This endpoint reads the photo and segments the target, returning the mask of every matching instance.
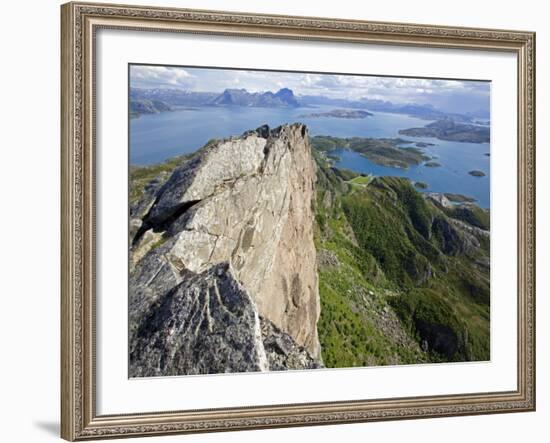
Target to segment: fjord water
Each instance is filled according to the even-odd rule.
[[[450,142],[433,139],[404,137],[409,140],[420,140],[436,144],[436,146],[424,148],[424,153],[431,157],[436,157],[433,161],[440,163],[441,167],[427,167],[422,164],[417,166],[412,165],[408,170],[383,166],[375,164],[363,156],[353,151],[342,149],[330,153],[341,158],[335,165],[339,167],[377,176],[393,176],[406,177],[415,182],[423,182],[429,185],[425,192],[451,193],[460,194],[475,198],[479,207],[490,208],[490,197],[489,193],[490,179],[490,158],[484,154],[489,151],[489,144],[481,144]],[[484,177],[472,177],[468,172],[473,170],[478,170],[486,173]]]
[[[145,165],[157,163],[178,155],[195,151],[211,139],[239,135],[248,130],[267,124],[273,127],[286,123],[301,122],[308,126],[310,135],[329,135],[337,137],[398,137],[415,142],[404,146],[415,146],[414,143],[425,142],[436,144],[422,149],[426,154],[434,159],[441,167],[412,166],[406,170],[376,165],[358,153],[343,149],[334,152],[340,159],[335,166],[367,174],[407,177],[414,181],[420,181],[428,184],[427,192],[444,192],[462,194],[475,198],[480,206],[489,208],[490,158],[484,154],[489,153],[489,144],[451,142],[428,138],[401,136],[397,133],[401,129],[424,126],[430,122],[405,115],[375,112],[373,116],[362,119],[350,119],[329,117],[313,118],[303,116],[315,112],[326,112],[332,110],[334,106],[309,108],[257,108],[236,106],[232,107],[204,107],[145,115],[130,120],[130,164],[135,165]],[[479,170],[485,173],[485,177],[473,177],[467,173],[473,170]]]

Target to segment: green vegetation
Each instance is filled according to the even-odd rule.
[[[420,149],[413,147],[403,147],[399,145],[412,143],[412,142],[398,138],[363,138],[359,137],[347,138],[341,138],[329,136],[316,136],[311,138],[312,145],[319,151],[329,153],[336,149],[350,149],[359,153],[375,163],[380,165],[393,167],[402,169],[406,169],[411,165],[417,165],[426,160],[431,160]]]
[[[356,190],[360,190],[364,188],[372,181],[373,177],[371,176],[366,176],[362,175],[356,177],[348,181],[352,191]]]
[[[372,177],[370,176],[358,176],[349,181],[352,182],[350,183],[365,185],[369,184],[372,179]]]
[[[431,168],[437,167],[441,167],[441,165],[440,163],[433,161],[429,161],[431,162],[427,162],[423,165],[426,167],[433,167]]]
[[[179,165],[180,165],[183,159],[182,157],[176,157],[161,163],[143,167],[139,166],[131,166],[129,174],[129,200],[130,204],[138,202],[142,196],[146,186],[148,184],[153,180],[162,178],[167,179],[170,173]]]
[[[333,168],[332,170],[335,175],[339,178],[344,181],[348,181],[355,182],[355,180],[360,180],[364,177],[351,170],[347,169]]]
[[[467,205],[462,205],[444,209],[446,214],[451,217],[465,222],[473,226],[486,230],[490,229],[490,212],[472,204]]]
[[[168,237],[165,237],[163,234],[161,237],[150,246],[150,250],[153,250],[161,246],[167,241]]]
[[[416,182],[415,181],[414,186],[419,189],[423,189],[423,190],[428,188],[428,184],[424,182]]]
[[[389,177],[384,179],[376,178],[369,187],[369,192],[343,196],[342,201],[345,214],[355,232],[359,245],[370,252],[376,259],[388,277],[401,285],[411,285],[426,280],[429,276],[431,269],[428,258],[438,260],[438,250],[426,239],[430,234],[431,216],[421,195],[411,186],[407,180]],[[401,205],[396,207],[395,203],[400,200]]]
[[[477,237],[468,230],[460,230],[451,219],[456,219],[474,227],[489,229],[489,213],[471,203],[448,208],[440,208],[422,196],[408,180],[392,177],[377,178],[358,176],[351,177],[330,166],[322,155],[313,151],[318,167],[317,196],[315,208],[317,225],[315,239],[319,257],[319,286],[321,301],[321,314],[318,326],[324,363],[329,367],[342,367],[429,362],[486,360],[490,357],[489,336],[489,321],[490,303],[488,262],[489,246],[487,235]],[[322,146],[326,147],[332,142],[331,137],[322,137]]]
[[[346,182],[338,177],[336,170],[332,169],[317,155],[318,164],[323,165],[318,171],[317,201],[316,205],[317,225],[315,240],[319,255],[332,257],[336,265],[321,263],[319,269],[319,288],[321,296],[321,314],[318,326],[322,348],[323,361],[327,367],[340,367],[363,366],[421,362],[427,360],[414,341],[407,336],[396,315],[391,312],[386,297],[393,295],[392,286],[386,279],[373,256],[358,246],[339,202],[341,196],[352,191],[352,183],[362,187],[367,186],[371,178],[358,176]],[[333,205],[326,205],[328,192],[337,202]],[[402,346],[403,341],[408,342],[409,346]]]
[[[477,201],[473,198],[462,194],[450,193],[444,193],[444,195],[449,201],[457,203],[473,202]]]

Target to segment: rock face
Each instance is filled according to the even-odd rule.
[[[183,281],[158,300],[149,311],[136,332],[130,360],[132,376],[146,376],[217,373],[268,370],[266,353],[261,343],[261,331],[259,317],[251,299],[243,288],[235,279],[227,264],[218,264],[200,274],[184,271],[182,275]]]
[[[320,366],[320,347],[316,327],[320,310],[313,231],[314,217],[312,208],[315,180],[315,170],[305,126],[297,124],[284,126],[271,130],[265,126],[238,137],[215,142],[204,148],[191,160],[176,169],[164,184],[145,195],[141,210],[131,213],[131,237],[130,312],[130,376],[166,375],[307,368]]]

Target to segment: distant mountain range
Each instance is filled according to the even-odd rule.
[[[130,88],[130,98],[131,102],[137,102],[145,100],[165,103],[168,107],[191,106],[235,106],[258,107],[298,107],[299,103],[291,89],[283,88],[275,93],[270,91],[249,93],[246,89],[225,89],[221,94],[209,92],[193,92],[176,89],[166,89],[162,88],[148,89]]]
[[[212,102],[220,93],[206,92],[195,92],[172,88],[154,88],[150,89],[130,88],[130,99],[131,101],[143,99],[161,101],[172,106],[203,106]]]
[[[293,91],[287,88],[283,88],[275,93],[269,91],[265,92],[250,93],[245,89],[227,89],[210,103],[213,105],[232,105],[252,107],[298,107],[299,103],[293,93]]]
[[[451,113],[442,111],[429,104],[396,104],[388,101],[363,97],[356,100],[330,98],[322,96],[313,96],[308,95],[299,97],[301,106],[331,105],[352,108],[368,109],[369,111],[394,113],[407,115],[427,120],[437,120],[445,118],[451,118],[458,122],[471,123],[475,118],[488,119],[489,115],[480,111],[473,113]]]
[[[146,100],[156,103],[162,102],[170,109],[179,107],[198,106],[234,106],[276,108],[286,107],[290,108],[310,106],[330,105],[355,109],[403,114],[427,120],[439,120],[445,118],[450,118],[459,123],[479,123],[476,119],[488,119],[488,113],[480,111],[473,113],[450,113],[439,110],[428,104],[396,104],[389,101],[371,99],[364,97],[354,100],[308,95],[296,96],[290,88],[283,88],[276,92],[267,91],[263,92],[250,92],[245,89],[225,89],[222,93],[208,92],[195,92],[172,88],[156,88],[150,89],[130,88],[130,102],[136,102]],[[135,108],[131,104],[131,109]]]

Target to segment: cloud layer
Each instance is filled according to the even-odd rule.
[[[194,91],[220,92],[227,88],[244,88],[251,92],[265,91],[269,90],[274,91],[284,87],[290,88],[298,95],[321,95],[334,98],[356,99],[363,98],[386,100],[396,103],[430,104],[446,112],[462,112],[489,111],[490,101],[490,83],[477,81],[388,77],[383,77],[360,75],[338,75],[326,74],[220,69],[132,65],[130,72],[131,86],[141,88],[177,88]]]

